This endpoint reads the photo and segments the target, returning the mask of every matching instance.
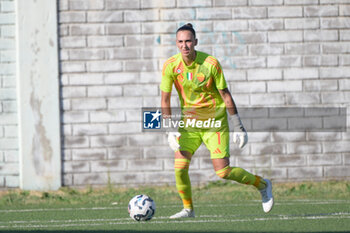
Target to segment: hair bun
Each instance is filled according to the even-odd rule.
[[[195,39],[196,37],[196,33],[191,23],[188,23],[184,25],[177,29],[176,34],[180,31],[188,31],[192,32],[192,33]]]

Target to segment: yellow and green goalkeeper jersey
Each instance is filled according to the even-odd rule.
[[[221,90],[227,88],[227,86],[221,66],[216,58],[200,51],[196,51],[196,60],[188,67],[183,60],[181,53],[179,53],[169,58],[164,64],[162,72],[162,79],[160,89],[164,92],[172,92],[172,85],[174,84],[178,93],[181,105],[182,113],[185,117],[194,118],[200,120],[212,119],[219,120],[226,122],[226,109],[225,104],[218,90]]]

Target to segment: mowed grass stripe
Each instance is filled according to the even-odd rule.
[[[13,213],[30,212],[61,211],[84,211],[89,210],[93,211],[108,210],[114,210],[127,209],[127,206],[117,206],[115,207],[95,207],[87,208],[89,207],[75,208],[49,208],[27,209],[0,209],[0,213]],[[318,205],[339,204],[350,204],[350,201],[344,200],[329,200],[325,201],[303,200],[299,200],[297,201],[276,201],[274,205],[281,206],[294,205],[298,204],[309,205]],[[256,200],[254,201],[246,201],[246,203],[240,204],[229,203],[221,204],[201,204],[195,205],[196,208],[219,207],[238,207],[251,206],[255,206],[261,203],[261,200]],[[172,205],[162,205],[156,207],[158,208],[175,208],[181,206],[174,204]]]
[[[57,220],[39,220],[19,221],[17,220],[5,222],[4,221],[0,222],[0,224],[22,224],[43,223],[62,223],[83,222],[97,222],[118,221],[135,221],[130,218],[126,218],[122,218],[102,219],[79,219]],[[328,213],[312,214],[290,215],[282,215],[280,214],[276,215],[271,215],[267,216],[270,218],[277,217],[285,218],[296,217],[313,217],[334,216],[346,216],[350,215],[350,212],[338,212],[334,213]],[[235,214],[233,215],[200,215],[195,218],[195,219],[202,218],[248,218],[262,216],[260,215],[245,215]],[[159,217],[154,217],[153,220],[165,219],[169,219],[169,216],[157,216]]]
[[[45,224],[27,225],[14,225],[8,226],[0,225],[0,228],[34,228],[56,228],[79,227],[101,226],[110,225],[120,225],[143,224],[169,224],[173,223],[177,224],[182,223],[189,223],[193,224],[198,223],[222,223],[245,222],[268,221],[283,221],[306,220],[312,220],[335,219],[350,219],[349,213],[342,214],[338,213],[334,215],[324,216],[325,215],[315,216],[304,216],[306,215],[298,216],[293,216],[283,215],[276,217],[265,217],[246,219],[199,219],[197,218],[185,220],[167,220],[163,221],[155,220],[147,222],[140,222],[132,221],[124,219],[112,219],[114,220],[106,219],[99,219],[101,223],[96,223],[98,219],[92,219],[89,221],[94,221],[94,223],[83,223],[55,224],[56,225],[51,224],[43,225]],[[212,217],[215,218],[215,216]]]

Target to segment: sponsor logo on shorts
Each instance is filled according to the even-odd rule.
[[[212,153],[215,154],[221,154],[222,153],[220,149],[218,148]]]

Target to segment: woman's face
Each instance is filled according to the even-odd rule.
[[[194,54],[195,56],[195,50],[194,48],[197,44],[197,39],[194,38],[194,36],[191,31],[185,30],[183,31],[178,31],[178,32],[176,36],[176,44],[178,48],[181,53],[183,58],[188,57],[193,57]]]

